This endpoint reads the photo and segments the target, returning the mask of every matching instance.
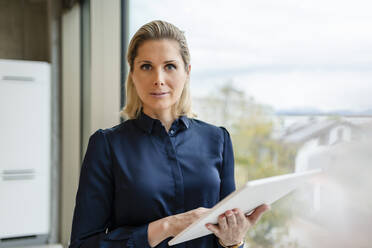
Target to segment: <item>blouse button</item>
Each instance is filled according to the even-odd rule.
[[[172,135],[176,132],[172,129],[169,131],[170,135]]]

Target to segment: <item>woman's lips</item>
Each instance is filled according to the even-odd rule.
[[[150,95],[154,97],[159,98],[163,97],[169,94],[169,92],[163,92],[159,93],[150,93]]]

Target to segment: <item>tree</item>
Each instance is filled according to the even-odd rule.
[[[222,122],[214,124],[226,126],[231,134],[234,150],[237,186],[239,187],[249,179],[250,180],[271,176],[293,172],[294,168],[294,160],[296,152],[296,147],[292,147],[281,143],[273,138],[274,127],[272,107],[254,102],[254,98],[245,96],[244,92],[234,88],[232,81],[230,80],[218,90],[218,92],[209,96],[205,102],[214,104],[207,107],[213,109],[215,116],[218,112],[223,116],[214,118]],[[246,240],[250,247],[298,247],[297,242],[288,239],[288,225],[291,218],[290,206],[291,196],[287,196],[286,200],[282,200],[273,206],[272,210],[265,214],[261,220],[249,231]]]

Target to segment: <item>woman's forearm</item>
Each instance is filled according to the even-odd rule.
[[[165,218],[160,219],[150,223],[148,227],[148,241],[151,247],[154,247],[160,243],[167,238],[173,236],[170,232],[169,223],[169,217],[165,217]]]

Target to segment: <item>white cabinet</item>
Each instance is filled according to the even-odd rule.
[[[0,247],[9,240],[13,241],[21,238],[36,239],[40,236],[47,236],[50,230],[50,166],[51,162],[50,155],[51,128],[50,65],[44,62],[5,60],[0,60]]]

